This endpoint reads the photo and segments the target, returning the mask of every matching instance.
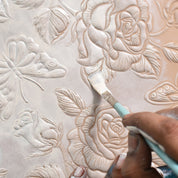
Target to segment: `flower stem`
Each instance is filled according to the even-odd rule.
[[[64,163],[66,171],[65,170],[66,177],[69,177],[72,172],[74,168],[74,164],[73,166],[72,161],[69,157],[69,155],[65,148],[63,144],[62,143],[58,145],[58,147],[61,151],[63,158]]]
[[[153,40],[149,40],[150,43],[155,46],[162,50],[162,47],[158,44],[157,43],[152,41]]]
[[[149,35],[150,37],[154,37],[160,35],[168,30],[168,28],[169,27],[165,26],[158,32],[154,33],[150,33]]]

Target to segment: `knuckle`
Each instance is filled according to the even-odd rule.
[[[133,117],[133,123],[136,127],[141,128],[144,126],[142,125],[146,125],[145,124],[148,120],[150,113],[151,112],[141,112],[139,113],[135,113]]]
[[[174,120],[169,118],[170,119],[164,119],[166,120],[162,121],[161,126],[160,126],[163,133],[163,136],[170,137],[175,137],[173,136],[178,135],[178,121]]]

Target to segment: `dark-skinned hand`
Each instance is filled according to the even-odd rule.
[[[165,148],[165,152],[171,157],[178,162],[178,119],[178,107],[175,108],[163,110],[156,113],[144,112],[140,113],[130,114],[123,118],[123,122],[124,126],[135,126],[148,134]],[[111,174],[105,177],[120,178],[158,178],[162,177],[155,168],[151,167],[152,158],[151,155],[151,151],[141,136],[130,131],[128,139],[128,153],[124,158],[123,155],[117,157],[113,164],[114,167]]]
[[[167,109],[159,111],[155,113],[145,112],[130,114],[124,117],[123,122],[124,126],[135,126],[145,132],[164,147],[166,153],[175,160],[178,161],[178,119],[178,107],[172,109]],[[117,157],[114,162],[111,169],[109,169],[108,173],[105,178],[161,178],[162,176],[157,170],[151,166],[152,161],[151,152],[150,148],[147,145],[141,135],[130,132],[128,136],[128,154],[123,154]],[[73,173],[72,176],[80,178],[87,178],[86,169],[82,167],[75,172],[81,175]]]

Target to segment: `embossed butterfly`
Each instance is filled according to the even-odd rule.
[[[170,105],[170,103],[173,107],[178,105],[178,74],[177,74],[175,82],[175,84],[171,84],[173,83],[167,81],[159,84],[154,88],[147,93],[145,97],[147,101],[151,103],[152,104],[161,104]]]
[[[41,90],[44,90],[41,85],[32,78],[57,78],[64,77],[66,73],[66,69],[54,58],[49,57],[47,53],[43,52],[35,42],[30,38],[23,36],[18,37],[9,39],[7,43],[7,51],[3,54],[3,58],[0,61],[0,117],[2,120],[7,119],[11,116],[13,108],[13,104],[16,97],[18,91],[20,91],[21,95],[25,102],[28,102],[24,95],[22,87],[22,81],[27,80],[37,85]]]

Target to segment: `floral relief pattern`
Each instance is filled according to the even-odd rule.
[[[172,27],[178,28],[178,4],[177,0],[169,0],[166,6],[163,10],[164,15],[167,21],[167,25],[170,26],[174,26]]]
[[[173,32],[177,35],[178,23],[178,0],[161,1],[137,0],[83,0],[79,1],[69,0],[56,0],[52,1],[40,0],[0,0],[0,20],[1,30],[0,42],[2,46],[0,54],[0,120],[4,120],[1,125],[0,134],[5,141],[8,136],[10,145],[12,138],[17,147],[25,142],[29,150],[22,147],[20,151],[20,160],[17,153],[14,158],[25,162],[26,158],[36,163],[32,166],[24,165],[28,168],[21,172],[28,178],[60,178],[69,177],[75,168],[80,165],[87,167],[89,178],[104,177],[106,173],[116,156],[127,151],[127,139],[128,131],[122,124],[122,120],[113,108],[102,101],[100,104],[84,102],[83,98],[78,93],[73,90],[73,79],[79,83],[81,87],[90,86],[88,75],[101,71],[106,81],[112,85],[111,80],[117,81],[116,76],[120,77],[125,72],[132,71],[128,74],[136,73],[136,78],[151,79],[155,80],[143,80],[146,82],[157,82],[148,90],[147,87],[142,96],[152,108],[159,106],[173,107],[178,105],[178,76],[173,76],[166,78],[166,66],[175,68],[178,64],[178,41],[166,37]],[[44,95],[34,109],[26,109],[33,104],[30,99],[36,96],[35,90],[33,86],[37,86]],[[7,165],[8,170],[0,168],[0,178],[5,178],[12,175],[19,176],[13,166]],[[11,122],[11,116],[15,119],[13,129],[15,136],[8,129]],[[48,118],[41,116],[42,108],[47,105]],[[159,157],[154,155],[154,161],[158,165],[162,165]],[[59,87],[52,93],[56,87],[57,79],[61,80]],[[74,73],[81,75],[82,81],[75,77]],[[40,163],[42,157],[47,158],[45,164]],[[26,83],[32,84],[32,90],[27,88]],[[5,145],[0,143],[0,164],[1,162],[1,148]],[[94,97],[92,93],[85,98]],[[50,162],[55,156],[57,161]],[[75,10],[75,1],[79,6]],[[64,60],[66,67],[60,63]],[[155,23],[155,18],[160,24]],[[26,92],[30,93],[27,98]],[[58,163],[61,155],[62,160]],[[138,93],[141,91],[138,86]],[[11,149],[7,147],[7,152]],[[16,101],[20,98],[21,102]],[[165,35],[165,39],[161,38]]]
[[[38,86],[42,90],[44,90],[42,86],[32,78],[55,78],[64,77],[66,73],[66,68],[58,62],[56,58],[51,58],[48,54],[40,50],[39,46],[34,42],[32,38],[28,38],[24,36],[20,36],[18,37],[9,39],[7,43],[7,49],[5,53],[3,53],[3,57],[0,61],[0,119],[4,120],[9,118],[11,116],[13,108],[13,103],[15,99],[18,89],[21,93],[21,95],[25,102],[28,102],[24,95],[23,86],[23,81],[26,80],[33,83]]]
[[[149,8],[147,2],[144,0],[138,0],[136,4],[134,3],[128,4],[128,7],[122,9],[121,7],[117,8],[117,3],[114,3],[114,1],[100,0],[95,2],[91,0],[87,0],[81,6],[81,11],[77,15],[77,21],[73,32],[76,33],[76,37],[78,42],[79,57],[78,62],[83,66],[85,66],[85,70],[90,74],[96,71],[88,70],[87,69],[92,67],[95,68],[101,60],[109,70],[114,71],[122,71],[133,70],[138,76],[146,78],[155,78],[159,76],[160,70],[160,53],[157,48],[149,43],[149,29],[150,31],[149,22]],[[105,71],[101,70],[105,76],[109,74]],[[102,20],[97,17],[101,16],[105,17]],[[106,76],[106,80],[109,79]]]
[[[15,122],[14,129],[16,130],[15,135],[19,137],[21,136],[33,146],[37,149],[37,152],[33,153],[32,156],[39,156],[45,154],[49,154],[52,150],[52,149],[56,147],[60,144],[63,134],[63,130],[61,126],[62,125],[57,126],[51,121],[45,118],[43,118],[39,117],[37,112],[29,110],[26,110],[19,114],[18,118]]]
[[[73,166],[70,159],[68,154],[62,142],[62,138],[64,133],[62,124],[57,125],[52,121],[46,118],[42,117],[39,116],[37,112],[29,109],[23,111],[19,113],[18,118],[15,122],[14,127],[15,132],[15,136],[19,137],[23,137],[29,144],[35,148],[35,149],[34,153],[31,153],[30,157],[37,157],[46,155],[51,153],[55,148],[60,150],[62,154],[65,167],[65,175],[68,177],[71,173],[73,169]],[[57,171],[61,172],[59,168],[51,166],[45,166],[42,168],[38,168],[33,172],[29,175],[38,174],[45,175],[44,171],[49,177],[51,176],[51,178],[56,178],[54,177],[56,176],[52,177],[55,173],[56,168],[58,170]],[[59,174],[59,176],[63,177],[63,174]],[[45,170],[41,173],[39,172],[43,170]],[[54,173],[49,173],[52,171]]]
[[[172,61],[170,62],[178,63],[178,45],[177,45],[173,43],[168,43],[170,44],[166,44],[163,49],[163,51],[168,60]]]
[[[69,16],[67,12],[62,8],[58,5],[57,5],[54,7],[45,8],[43,7],[41,8],[39,13],[36,16],[33,23],[35,26],[38,33],[45,43],[50,44],[54,43],[55,41],[60,40],[66,36],[67,31],[69,23]],[[40,7],[45,1],[46,0],[30,0],[32,1],[24,0],[13,0],[13,2],[23,8],[31,9]]]
[[[58,7],[56,7],[49,9],[50,8],[43,9],[40,13],[35,19],[34,24],[39,34],[44,41],[49,44],[54,42],[54,41],[62,39],[63,36],[64,38],[66,33],[65,33],[67,28],[69,24],[69,19],[68,15],[62,8]]]
[[[35,168],[28,176],[25,177],[28,178],[36,178],[34,177],[38,178],[36,177],[41,178],[65,178],[65,176],[62,170],[56,165],[43,165],[45,166]]]
[[[29,0],[31,1],[27,0],[13,0],[13,2],[23,8],[27,8],[31,9],[32,8],[36,8],[43,4],[45,0]]]
[[[122,119],[118,115],[116,111],[110,106],[106,105],[100,106],[90,106],[84,108],[82,100],[79,95],[70,90],[62,89],[56,89],[56,93],[58,100],[59,107],[68,115],[71,115],[71,111],[76,118],[75,123],[77,128],[72,130],[68,135],[68,139],[70,143],[68,149],[74,163],[78,165],[82,165],[88,167],[88,173],[90,177],[97,177],[100,171],[100,176],[104,176],[106,172],[116,156],[119,154],[127,151],[127,137],[128,133],[126,128],[122,124]]]

